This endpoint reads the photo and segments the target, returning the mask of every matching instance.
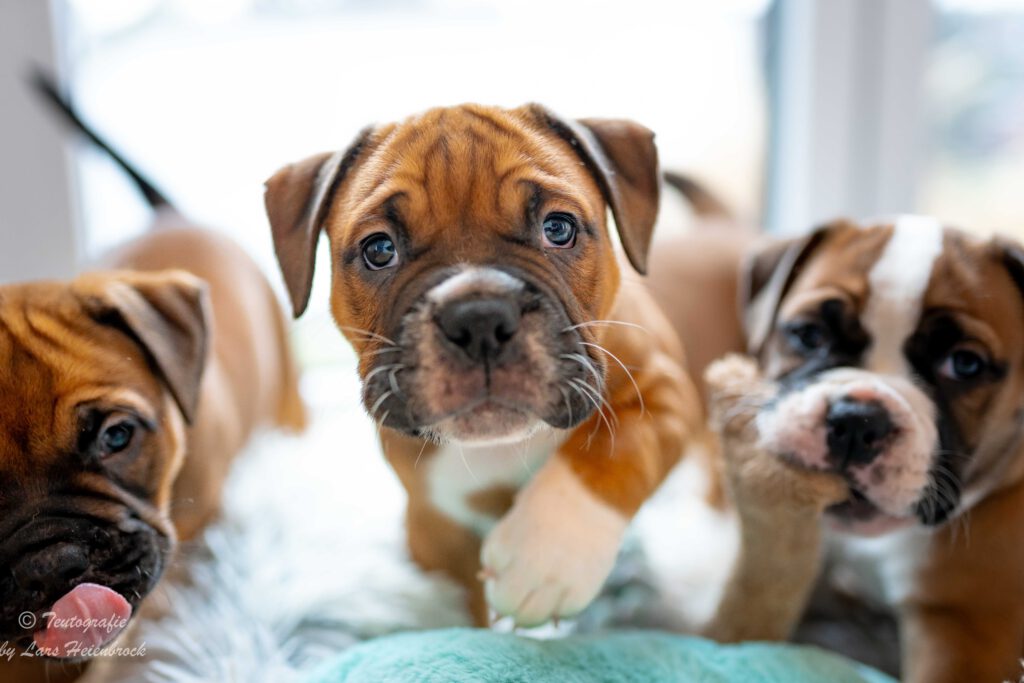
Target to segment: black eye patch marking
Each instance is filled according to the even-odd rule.
[[[781,333],[790,351],[794,354],[803,358],[803,362],[780,378],[784,389],[804,384],[811,378],[824,371],[835,368],[857,366],[870,342],[870,337],[844,301],[834,298],[823,301],[817,310],[800,316],[781,325]]]
[[[1006,363],[991,357],[977,341],[970,338],[952,316],[942,311],[925,317],[920,326],[904,345],[904,354],[916,374],[938,393],[953,398],[985,384],[996,382],[1004,378],[1008,372]],[[967,353],[977,357],[971,360],[979,362],[979,366],[968,373],[955,371],[964,366],[964,357]],[[952,368],[954,372],[943,372],[943,367]]]
[[[954,402],[960,397],[984,385],[1000,381],[1007,373],[1007,364],[993,358],[977,340],[971,339],[951,314],[941,311],[926,314],[915,333],[904,344],[904,353],[914,372],[923,383],[922,387],[930,396],[936,408],[939,444],[931,474],[932,486],[917,507],[917,515],[923,524],[933,526],[945,522],[959,504],[962,485],[961,476],[972,449],[953,409]],[[963,365],[965,352],[975,356],[980,365],[969,373],[955,371],[956,365]]]

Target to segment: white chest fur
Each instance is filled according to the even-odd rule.
[[[567,438],[568,432],[545,428],[528,438],[518,442],[483,445],[449,443],[439,448],[430,458],[427,480],[430,499],[438,509],[462,525],[475,530],[482,538],[498,520],[473,508],[467,502],[474,493],[497,487],[522,487]]]
[[[910,593],[919,562],[925,553],[932,531],[915,526],[876,537],[859,537],[842,534],[833,534],[828,537],[828,551],[831,562],[831,572],[828,579],[831,584],[846,593],[857,596],[879,606],[896,607],[904,601]]]

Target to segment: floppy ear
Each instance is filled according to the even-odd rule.
[[[996,236],[989,240],[989,247],[994,253],[997,259],[1006,267],[1009,274],[1022,296],[1024,296],[1024,246],[1012,238]]]
[[[756,248],[748,254],[741,268],[739,292],[739,305],[749,353],[759,357],[770,334],[781,300],[799,273],[801,268],[834,224],[829,224],[815,229],[807,235],[781,240],[775,240]]]
[[[646,274],[648,252],[658,211],[660,186],[657,149],[654,143],[654,133],[645,127],[629,120],[605,119],[562,119],[539,105],[532,105],[533,109],[550,128],[573,147],[597,182],[607,203],[611,209],[624,250],[634,268],[641,274]]]
[[[265,205],[271,227],[276,255],[292,306],[294,317],[299,317],[307,307],[312,283],[317,243],[332,200],[348,170],[361,153],[371,133],[371,128],[363,130],[347,150],[334,153],[323,153],[281,168],[265,184]]]
[[[210,333],[208,294],[205,282],[185,271],[164,271],[151,273],[131,272],[118,273],[111,277],[100,275],[96,286],[87,285],[93,317],[99,322],[121,328],[139,344],[171,393],[187,422],[191,424],[195,416],[199,398],[201,380],[205,366]],[[91,276],[85,276],[82,280],[89,284]]]

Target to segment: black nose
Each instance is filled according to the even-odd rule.
[[[522,310],[517,302],[504,298],[479,298],[475,299],[456,301],[445,305],[436,315],[436,322],[447,339],[460,349],[472,360],[476,362],[497,358],[518,329]]]
[[[874,401],[862,402],[845,397],[831,404],[826,416],[827,444],[832,457],[837,460],[842,469],[849,466],[869,463],[881,452],[884,441],[895,430],[887,410],[879,403]]]
[[[33,591],[64,592],[69,588],[69,584],[84,575],[90,565],[88,551],[82,546],[69,542],[60,542],[23,556],[13,567],[14,579],[22,589]]]

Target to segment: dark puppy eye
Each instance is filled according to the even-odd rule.
[[[790,344],[795,350],[801,353],[807,353],[815,351],[825,346],[828,341],[828,333],[823,325],[813,322],[800,322],[791,324],[786,327],[786,334]]]
[[[104,426],[99,433],[97,440],[97,449],[101,457],[112,455],[124,451],[132,444],[136,431],[136,425],[127,419],[120,419]]]
[[[966,381],[976,378],[984,372],[987,366],[987,362],[981,354],[969,349],[959,348],[952,351],[941,364],[938,372],[943,376],[956,381]]]
[[[363,243],[362,250],[364,261],[370,270],[379,270],[397,265],[398,260],[396,247],[392,239],[383,232],[369,236]]]
[[[574,245],[577,232],[576,220],[568,214],[554,213],[548,215],[543,221],[543,233],[545,246],[557,248],[569,248]]]

